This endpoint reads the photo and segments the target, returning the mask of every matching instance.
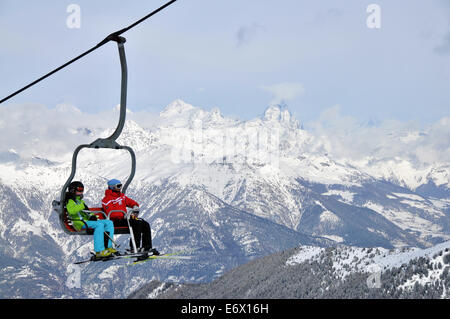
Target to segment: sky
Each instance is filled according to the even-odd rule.
[[[413,121],[423,125],[435,123],[450,114],[450,2],[443,0],[398,0],[394,1],[336,0],[305,1],[295,0],[179,0],[171,6],[123,35],[128,39],[125,45],[129,71],[128,107],[134,111],[144,110],[158,112],[177,98],[207,110],[217,107],[225,115],[248,119],[262,115],[269,104],[284,102],[302,124],[314,121],[331,108],[338,107],[343,116],[350,116],[361,122],[381,122],[386,120]],[[166,1],[64,0],[0,0],[0,34],[2,41],[0,48],[0,97],[4,97],[95,45],[107,35],[128,25],[162,5]],[[84,112],[95,113],[108,110],[119,103],[120,87],[120,68],[116,45],[112,42],[1,105],[42,104],[49,109],[61,104],[71,104]],[[79,28],[70,28],[67,22],[73,12],[68,10],[70,4],[77,4],[80,10]],[[373,21],[373,11],[367,11],[371,4],[379,5],[378,28],[369,28],[368,20]]]

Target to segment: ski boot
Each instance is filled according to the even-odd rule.
[[[160,255],[159,251],[154,248],[152,248],[148,251],[149,253],[150,254],[155,256],[159,256]]]
[[[96,258],[94,259],[107,259],[114,256],[113,255],[108,249],[106,249],[100,252],[96,252],[94,257]]]
[[[110,247],[105,250],[107,250],[114,256],[119,256],[120,254],[120,252],[115,249],[111,247]]]

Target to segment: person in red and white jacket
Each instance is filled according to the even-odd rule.
[[[117,179],[113,179],[108,182],[108,189],[106,189],[104,198],[102,200],[102,206],[105,213],[110,216],[111,220],[123,219],[126,217],[123,215],[127,213],[127,207],[133,208],[135,210],[139,210],[139,205],[138,203],[121,192],[122,183]],[[123,213],[117,211],[122,211]]]
[[[113,221],[115,227],[128,226],[128,223],[126,219],[127,207],[129,207],[133,209],[130,219],[130,225],[132,228],[134,237],[138,251],[143,252],[150,252],[155,255],[159,255],[159,253],[156,249],[152,248],[151,228],[148,222],[138,217],[139,211],[139,205],[138,203],[121,192],[122,187],[122,183],[116,179],[108,180],[108,189],[105,190],[105,195],[102,201],[102,207],[107,216]],[[130,250],[133,250],[132,244],[130,239]]]

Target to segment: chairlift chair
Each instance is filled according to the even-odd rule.
[[[131,164],[132,162],[131,172],[122,189],[122,192],[125,193],[135,175],[136,167],[136,155],[131,147],[118,144],[116,140],[120,135],[123,129],[125,123],[126,111],[127,87],[127,66],[124,45],[126,41],[125,37],[118,36],[113,34],[110,40],[115,41],[118,46],[121,68],[121,85],[120,112],[118,125],[112,135],[106,138],[99,138],[90,144],[83,144],[78,146],[75,150],[72,157],[72,165],[71,172],[61,191],[59,201],[55,200],[52,203],[54,210],[58,212],[61,226],[65,233],[69,235],[93,235],[93,229],[86,227],[79,231],[74,228],[71,220],[66,209],[65,200],[66,191],[75,176],[76,170],[78,153],[85,148],[96,149],[100,149],[104,148],[108,149],[121,150],[123,149],[128,151],[131,157]],[[135,246],[133,235],[129,222],[130,214],[126,212],[121,211],[124,215],[128,222],[128,227],[115,227],[115,234],[131,234],[134,248]],[[94,213],[99,219],[109,219],[101,207],[90,208],[90,213]]]

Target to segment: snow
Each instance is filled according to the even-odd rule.
[[[325,211],[320,214],[320,220],[321,222],[338,223],[340,220],[340,218],[336,215],[329,211]]]
[[[422,201],[425,199],[422,197],[414,194],[400,193],[392,193],[398,197],[401,197],[416,201]]]
[[[21,234],[29,232],[33,233],[33,234],[38,236],[42,236],[42,232],[41,228],[34,225],[20,218],[19,218],[12,228],[12,232],[15,233]]]
[[[437,253],[450,247],[450,241],[447,241],[432,247],[425,249],[414,248],[403,250],[405,249],[397,249],[392,252],[388,252],[385,256],[378,256],[374,258],[374,262],[379,265],[384,269],[391,269],[394,267],[398,267],[405,263],[408,263],[410,260],[421,257],[426,257],[430,258]]]
[[[147,299],[154,299],[163,291],[166,286],[166,283],[163,283],[160,285],[152,291],[147,295]]]
[[[409,161],[401,158],[366,159],[336,158],[325,152],[323,147],[315,144],[316,137],[299,127],[298,123],[288,110],[272,106],[259,118],[244,121],[223,116],[218,109],[206,111],[177,99],[162,111],[151,128],[143,126],[142,122],[127,119],[123,132],[119,140],[121,144],[132,146],[137,156],[137,171],[131,187],[135,189],[168,183],[179,184],[180,190],[192,185],[203,190],[193,194],[209,214],[213,227],[220,227],[222,222],[214,216],[223,201],[236,207],[283,224],[293,229],[299,225],[305,203],[304,198],[298,198],[299,180],[320,184],[325,187],[310,200],[323,196],[334,196],[342,202],[352,204],[361,198],[354,190],[377,179],[385,179],[408,187],[411,191],[431,180],[438,185],[449,185],[449,165],[440,163],[418,168]],[[9,227],[13,233],[30,233],[36,236],[51,236],[67,255],[87,255],[92,243],[90,239],[67,239],[55,223],[55,216],[49,207],[43,212],[33,207],[36,202],[48,202],[59,197],[60,190],[70,173],[72,151],[67,151],[66,141],[55,141],[54,145],[65,151],[52,157],[30,143],[28,153],[33,154],[34,158],[23,156],[21,149],[8,147],[3,150],[15,155],[14,161],[0,162],[0,179],[2,184],[9,187],[30,214],[11,223],[6,219],[0,219],[0,232],[2,239]],[[450,238],[436,219],[443,216],[450,205],[450,199],[435,199],[425,198],[406,190],[381,195],[384,200],[374,199],[358,205],[370,208],[403,229],[420,232],[422,236]],[[88,150],[80,151],[76,178],[85,181],[87,202],[93,206],[98,204],[103,194],[93,193],[109,178],[117,178],[125,181],[130,173],[130,156],[125,150]],[[244,229],[236,229],[233,235],[249,254],[261,244]],[[88,138],[110,136],[112,129],[75,128],[68,128],[76,138],[82,134]],[[297,257],[291,259],[290,263],[294,264],[320,255],[321,249],[304,247]],[[322,222],[339,223],[339,217],[316,200],[323,209],[319,216]],[[344,264],[352,265],[353,257],[362,258],[365,252],[356,250],[350,254],[349,259],[335,264],[341,270]],[[151,223],[154,237],[165,225],[165,221],[159,218]],[[117,272],[117,268],[111,267],[99,275],[99,279],[112,279]],[[34,200],[35,188],[44,189],[47,197]],[[212,247],[222,249],[224,244],[212,236],[210,243]],[[332,234],[320,234],[341,243],[345,238]],[[61,106],[58,111],[80,112],[67,106]],[[418,137],[409,134],[404,140],[408,143]],[[162,209],[171,204],[169,200],[158,204]],[[214,196],[205,198],[204,191]],[[23,268],[18,276],[27,274]],[[0,202],[1,207],[8,207],[6,203]],[[150,217],[153,212],[149,210],[146,214]],[[386,202],[396,204],[387,207]],[[153,204],[154,198],[147,201]]]
[[[321,235],[321,237],[327,238],[332,240],[338,243],[340,243],[344,241],[344,238],[340,236],[334,235],[328,235],[324,234],[326,235]]]
[[[190,111],[196,109],[195,107],[179,99],[177,99],[166,107],[160,114],[161,117],[170,117],[182,115],[182,114]]]
[[[407,200],[401,200],[400,203],[410,206],[414,208],[418,208],[428,212],[429,213],[435,215],[436,217],[439,216],[445,216],[445,214],[439,210],[435,209],[432,207],[427,203],[423,203],[415,201]]]
[[[289,258],[286,262],[287,266],[291,266],[302,263],[308,260],[310,260],[322,253],[325,249],[323,248],[311,246],[304,246],[300,247],[300,251]]]
[[[429,270],[427,275],[421,274],[415,274],[402,285],[398,288],[405,289],[413,289],[416,283],[417,283],[423,286],[429,285],[439,281],[441,277],[443,272],[443,268],[445,268],[445,266],[440,269],[439,267],[436,267],[438,264],[445,265],[443,258],[444,254],[441,256],[437,256],[437,258],[430,260],[431,266]],[[441,298],[445,298],[447,293],[446,290],[446,286],[444,285],[443,294],[442,292]]]
[[[32,277],[35,273],[31,270],[29,266],[23,266],[20,272],[15,273],[15,279],[22,278],[27,278]]]
[[[426,249],[412,248],[399,248],[391,250],[379,247],[377,248],[365,248],[346,246],[337,246],[332,257],[334,270],[340,278],[345,278],[350,274],[354,272],[366,272],[368,273],[381,272],[407,264],[412,260],[421,257],[429,258],[435,263],[440,262],[444,264],[441,256],[433,260],[433,257],[446,249],[450,248],[450,240]],[[301,263],[318,259],[325,250],[325,248],[314,247],[310,246],[302,246],[299,251],[292,255],[286,262],[286,266],[293,266]],[[403,286],[410,287],[417,281],[422,284],[438,278],[442,271],[440,269],[431,271],[428,277],[420,279],[418,275],[414,277]]]
[[[111,266],[102,271],[98,276],[99,279],[113,279],[117,277],[117,271],[123,266],[118,265],[115,265]]]
[[[348,191],[338,190],[329,190],[321,195],[330,196],[336,195],[341,197],[344,201],[344,202],[349,203],[353,202],[353,198],[356,193]]]
[[[450,240],[427,249],[413,248],[401,248],[390,250],[381,247],[375,248],[365,248],[345,246],[337,246],[337,250],[333,256],[333,267],[338,275],[343,278],[356,271],[359,271],[371,273],[375,271],[384,271],[407,264],[412,260],[421,257],[425,257],[431,259],[440,252],[450,247]],[[286,265],[291,266],[305,262],[319,257],[325,250],[324,248],[303,246],[300,251],[291,256],[286,262]],[[432,273],[430,276],[435,278],[439,276]],[[414,283],[407,283],[406,286],[412,285]],[[436,262],[440,262],[444,264],[439,258]]]
[[[184,185],[194,184],[204,178],[215,176],[219,178],[203,183],[215,195],[224,200],[223,186],[235,182],[245,171],[253,176],[282,181],[292,181],[299,177],[314,182],[329,185],[360,186],[361,182],[372,177],[390,179],[394,176],[399,182],[415,188],[421,183],[425,183],[429,174],[431,179],[438,175],[442,183],[448,183],[450,178],[445,168],[416,170],[409,162],[397,158],[384,161],[359,161],[347,159],[337,160],[319,151],[314,143],[314,136],[299,127],[298,122],[286,108],[270,105],[261,118],[243,121],[222,116],[217,108],[207,111],[178,99],[167,106],[160,114],[151,129],[144,128],[135,121],[127,119],[119,142],[133,147],[137,155],[139,171],[137,177],[143,182],[155,183],[174,176]],[[19,167],[12,163],[0,163],[0,179],[12,184],[18,184],[22,179],[38,184],[44,179],[46,183],[56,187],[62,183],[70,167],[70,153],[59,155],[65,162],[54,167]],[[116,175],[127,177],[129,173],[129,157],[127,153],[120,155],[115,151],[107,150],[99,156],[90,150],[80,153],[79,169],[86,169],[90,173],[105,177],[112,170],[117,171]],[[321,194],[325,196],[339,195],[345,203],[352,203],[355,192],[333,189]],[[96,133],[106,137],[112,133],[113,127]],[[420,200],[418,195],[398,194],[406,199]],[[106,159],[115,159],[110,164],[104,165]],[[58,109],[74,108],[72,106],[62,105]],[[409,139],[417,135],[411,134],[404,137]],[[40,154],[36,151],[39,157],[45,158],[45,154]],[[218,171],[219,163],[223,167]],[[212,162],[217,164],[211,168]]]
[[[303,203],[291,191],[299,179],[330,186],[323,196],[335,196],[344,203],[353,204],[356,193],[348,189],[375,178],[397,179],[398,183],[414,187],[436,176],[449,182],[446,166],[418,170],[410,163],[400,158],[388,158],[384,160],[337,159],[323,152],[321,148],[314,144],[315,138],[312,134],[299,128],[299,123],[286,108],[273,105],[267,108],[262,117],[244,121],[223,116],[218,109],[207,111],[178,99],[167,106],[159,115],[150,128],[145,128],[134,120],[127,119],[119,142],[132,146],[137,156],[137,170],[133,185],[157,185],[169,180],[183,187],[193,185],[200,186],[226,203],[247,209],[261,217],[270,218],[277,214],[263,206],[273,203],[274,196],[267,192],[275,190],[285,215],[281,219],[286,226],[296,230],[301,218]],[[11,187],[44,184],[56,194],[70,172],[70,153],[59,155],[68,160],[54,165],[33,165],[24,161],[20,163],[0,163],[0,180]],[[130,171],[130,159],[127,151],[103,150],[83,150],[79,155],[78,172],[83,172],[83,180],[107,179],[113,176],[125,181]],[[386,217],[404,229],[408,228],[416,230],[423,227],[430,233],[439,230],[438,226],[405,209],[396,211],[384,208],[381,203],[370,202],[364,205]],[[442,200],[428,201],[416,194],[396,192],[386,196],[405,205],[426,211],[435,218],[443,216],[442,210],[449,205]],[[246,194],[256,191],[267,198],[267,203],[253,201]],[[93,198],[93,205],[97,205],[101,195],[90,193],[87,187],[86,197]],[[96,135],[109,136],[114,128],[95,130]],[[321,216],[322,220],[337,221],[332,212],[326,212]],[[237,199],[242,187],[246,187],[245,197]],[[418,137],[413,134],[403,134],[408,141]],[[208,203],[211,213],[218,207],[212,203]],[[65,110],[73,107],[61,105],[58,109]],[[44,159],[46,154],[40,154],[36,149],[36,155]],[[42,220],[39,227],[46,227]],[[34,218],[34,223],[38,223],[40,219]]]
[[[349,160],[350,163],[362,171],[377,179],[382,179],[395,182],[412,190],[414,190],[421,185],[427,183],[427,177],[432,169],[432,165],[426,168],[418,168],[413,165],[413,163],[403,158],[396,157],[394,158],[376,160],[368,160],[365,162],[360,162]],[[440,166],[441,164],[436,164]]]
[[[446,208],[450,207],[450,199],[438,199],[430,198],[429,201],[432,202],[433,206],[441,210],[447,209]]]
[[[374,202],[368,201],[363,206],[375,211],[389,220],[399,227],[403,229],[409,229],[415,231],[423,232],[423,236],[433,236],[438,233],[441,233],[442,226],[434,223],[417,215],[412,213],[412,212],[400,209],[387,209],[383,206]],[[437,215],[441,215],[442,213],[427,206],[426,205],[425,209],[430,212],[436,213]]]

